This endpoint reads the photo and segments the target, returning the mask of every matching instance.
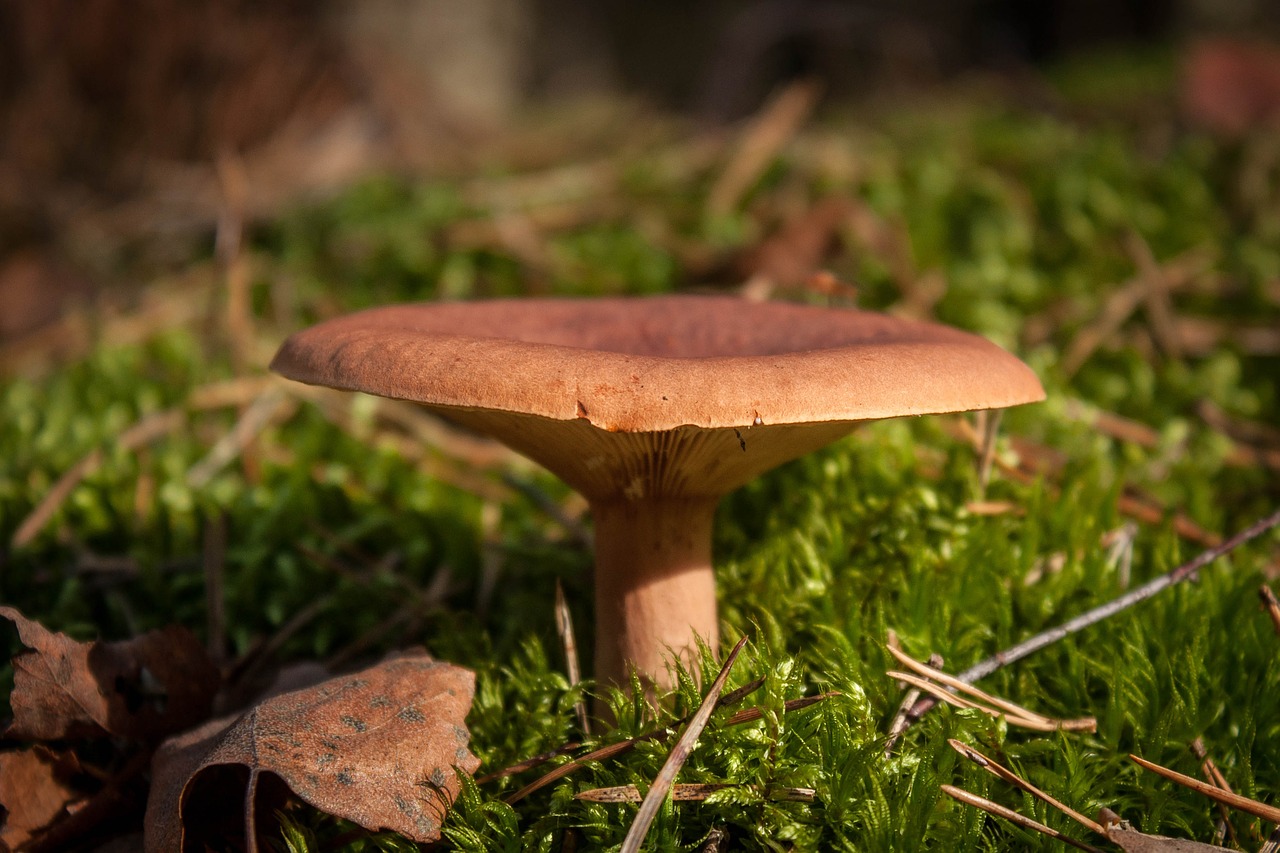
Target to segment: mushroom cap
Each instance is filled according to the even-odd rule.
[[[326,321],[289,337],[270,365],[274,372],[307,383],[419,402],[501,440],[549,468],[591,498],[616,492],[686,494],[705,491],[695,481],[715,481],[708,493],[723,493],[770,467],[818,448],[863,420],[1005,407],[1040,400],[1045,396],[1036,375],[1018,359],[983,338],[947,327],[857,310],[747,301],[728,297],[663,296],[646,298],[532,299],[389,306]],[[623,445],[630,473],[614,471],[595,483],[589,458],[609,444]],[[692,463],[654,472],[654,454],[666,460],[685,444],[699,448]],[[716,463],[725,448],[740,448],[752,458]]]
[[[380,307],[327,321],[289,337],[273,361],[270,369],[296,381],[441,406],[517,412],[559,420],[583,419],[607,431],[654,432],[690,425],[706,428],[859,420],[997,408],[1044,399],[1037,377],[1019,360],[983,338],[947,327],[858,310],[753,302],[727,297],[666,296],[649,298],[525,299]]]

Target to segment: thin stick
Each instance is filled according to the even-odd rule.
[[[560,746],[555,749],[527,759],[509,767],[487,774],[476,779],[477,784],[481,784],[528,770],[554,758],[580,748],[582,744],[577,741]],[[719,708],[731,706],[763,685],[765,679],[759,678],[741,687],[722,695],[718,703]],[[667,734],[665,729],[622,742],[629,747],[640,741]],[[589,760],[599,760],[598,750],[576,760],[584,763]],[[616,745],[603,748],[607,750]]]
[[[948,739],[948,744],[959,753],[988,772],[1041,800],[1071,818],[1084,827],[1096,833],[1105,835],[1105,830],[1100,824],[1062,803],[1011,771],[969,746],[955,739]]]
[[[912,688],[906,692],[897,710],[889,728],[889,732],[884,751],[886,757],[890,756],[902,734],[910,725],[909,717],[921,695],[921,691],[917,688]],[[928,665],[935,670],[940,670],[945,662],[942,656],[933,652],[928,658]],[[891,650],[899,648],[896,633],[891,630],[889,634],[888,645]]]
[[[823,693],[791,700],[784,703],[784,713],[789,713],[806,708],[830,698],[841,695],[839,691],[829,691]],[[738,712],[730,716],[725,722],[726,726],[743,724],[763,719],[763,710],[758,707],[751,707]]]
[[[314,599],[295,613],[287,620],[264,642],[253,647],[229,667],[226,677],[226,682],[243,683],[249,680],[290,639],[318,617],[333,604],[334,594],[327,594]]]
[[[975,807],[990,814],[1000,817],[1024,828],[1029,829],[1060,841],[1081,850],[1097,853],[1104,853],[1099,849],[1088,845],[1047,826],[982,797],[949,785],[940,785],[941,791],[959,802]]]
[[[665,727],[624,741],[598,748],[558,767],[506,798],[504,802],[513,804],[542,788],[586,766],[589,762],[605,760],[627,752],[641,742],[664,739],[669,735],[669,727]],[[840,695],[836,690],[825,693],[786,701],[783,711],[787,713],[805,708],[829,698]],[[763,712],[758,706],[739,711],[724,721],[726,726],[743,724],[759,720],[763,717]],[[485,777],[485,781],[510,774],[505,770]],[[722,696],[717,707],[728,705]],[[530,759],[532,767],[541,762]],[[740,693],[748,684],[734,693]],[[685,721],[680,720],[672,725],[677,725]],[[518,764],[519,769],[528,769]]]
[[[44,527],[80,483],[98,469],[106,457],[103,449],[99,448],[89,452],[64,473],[54,484],[18,527],[11,540],[11,547],[17,549],[27,546]],[[185,421],[185,413],[177,409],[170,409],[147,415],[120,433],[116,439],[115,446],[125,452],[135,451],[178,429]]]
[[[577,686],[581,681],[581,672],[573,624],[561,581],[557,578],[555,586],[555,611],[556,623],[565,653],[566,663],[566,673],[571,686]],[[575,713],[578,719],[580,729],[585,736],[590,737],[591,733],[590,723],[584,703],[580,697],[574,704]]]
[[[649,830],[679,771],[690,755],[702,731],[708,723],[733,666],[747,640],[744,635],[730,652],[701,705],[651,785],[623,842],[620,853],[638,853]]]
[[[500,476],[500,481],[507,486],[530,500],[537,508],[564,528],[574,542],[589,550],[593,544],[593,533],[583,522],[579,514],[569,511],[535,483],[526,478],[516,476],[509,471],[504,471]]]
[[[1178,359],[1183,352],[1178,329],[1174,317],[1168,277],[1144,239],[1134,231],[1126,236],[1126,249],[1135,263],[1144,290],[1143,299],[1146,309],[1147,319],[1153,336],[1168,359]]]
[[[502,778],[520,773],[575,750],[583,745],[579,742],[570,742],[554,749],[529,758],[507,767],[476,778],[476,784],[481,785]]]
[[[792,82],[773,95],[751,122],[743,134],[739,144],[724,170],[708,192],[707,211],[714,215],[725,215],[732,211],[773,159],[785,146],[810,115],[819,98],[820,86],[816,81],[810,79]]]
[[[1192,751],[1201,762],[1201,770],[1212,784],[1230,793],[1235,793],[1208,753],[1202,739],[1198,737],[1191,742],[1190,747]],[[1230,815],[1225,804],[1217,803],[1220,815],[1216,831],[1216,843],[1221,843],[1229,832],[1233,844],[1240,846],[1234,828],[1230,822]]]
[[[665,732],[652,732],[648,734],[598,748],[550,771],[504,799],[508,805],[516,803],[542,788],[580,769],[589,762],[606,760],[629,751],[635,747],[639,742],[657,739]],[[524,765],[536,759],[532,759],[515,766],[522,769]]]
[[[759,677],[727,693],[723,694],[718,702],[718,707],[722,708],[731,706],[737,703],[747,696],[761,688],[765,682],[764,677]]]
[[[703,801],[719,791],[730,789],[762,792],[767,799],[774,801],[801,802],[812,802],[816,795],[815,789],[800,787],[766,787],[725,783],[676,783],[671,786],[672,801]],[[642,797],[638,788],[632,784],[591,789],[575,794],[574,799],[598,803],[641,803]]]
[[[983,410],[978,413],[979,419],[979,432],[981,436],[981,444],[977,462],[980,494],[985,495],[989,482],[995,456],[996,446],[1003,410]]]
[[[1013,715],[1045,723],[1054,723],[1054,720],[1021,707],[1009,701],[988,694],[940,670],[915,660],[901,651],[890,647],[891,654],[900,662],[920,675],[938,682]]]
[[[286,419],[296,407],[296,401],[274,388],[265,392],[246,408],[232,429],[218,440],[206,455],[189,470],[186,479],[189,486],[195,489],[202,488],[223,468],[243,453],[256,436],[279,415]]]
[[[225,321],[233,370],[238,374],[244,374],[252,336],[252,314],[249,295],[250,279],[248,264],[243,252],[243,238],[248,181],[243,161],[235,153],[227,151],[219,154],[215,164],[222,203],[216,231],[216,253],[225,270],[227,299]]]
[[[1130,759],[1142,767],[1162,777],[1178,783],[1213,800],[1280,826],[1280,809],[1227,791],[1146,760],[1134,754],[1130,754]]]
[[[988,707],[976,701],[949,692],[941,686],[908,673],[890,670],[889,676],[917,687],[937,699],[964,709],[978,710],[993,717],[1004,717],[1009,724],[1035,731],[1050,732],[1062,730],[1069,731],[1096,731],[1096,720],[1089,718],[1061,721],[1037,718],[1038,715],[1026,716],[1005,710]]]
[[[1280,601],[1273,590],[1264,583],[1259,589],[1259,594],[1273,622],[1277,635],[1280,635]]]
[[[1241,531],[1222,543],[1204,551],[1186,563],[1103,605],[1088,611],[1054,628],[1036,635],[965,670],[955,677],[968,684],[977,681],[1056,642],[1121,612],[1153,596],[1167,588],[1194,577],[1200,569],[1242,545],[1260,536],[1280,524],[1280,509]]]
[[[1095,319],[1077,332],[1070,346],[1060,362],[1060,369],[1065,377],[1070,378],[1085,364],[1099,347],[1115,338],[1127,321],[1148,296],[1149,285],[1146,277],[1140,271],[1137,276],[1112,291]],[[1208,260],[1201,251],[1191,250],[1159,266],[1158,271],[1166,290],[1182,288],[1195,278],[1207,264]]]

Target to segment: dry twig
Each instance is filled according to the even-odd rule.
[[[1266,609],[1273,623],[1277,635],[1280,635],[1280,601],[1273,590],[1264,583],[1259,589],[1259,594]]]
[[[709,689],[700,707],[688,724],[684,733],[673,749],[651,785],[623,842],[620,853],[638,853],[652,823],[675,780],[676,776],[690,755],[702,731],[708,723],[733,666],[747,640],[744,635],[727,655],[721,670]]]
[[[963,671],[954,677],[960,681],[971,684],[1056,642],[1119,613],[1155,595],[1166,588],[1194,577],[1200,569],[1245,543],[1262,535],[1280,524],[1280,509],[1236,534],[1219,545],[1208,549],[1182,565],[1107,603],[1084,613],[1060,625],[1031,637]],[[922,718],[937,702],[926,698],[912,710],[916,720]]]
[[[1280,511],[1276,511],[1218,545],[1204,551],[1188,562],[1105,604],[1084,613],[1059,626],[1036,635],[964,671],[957,676],[960,680],[969,683],[979,680],[1010,664],[1062,639],[1125,610],[1153,596],[1167,588],[1194,577],[1200,569],[1245,543],[1280,525]]]
[[[910,688],[904,696],[891,722],[884,751],[886,758],[891,754],[902,733],[909,727],[911,712],[920,698],[922,692],[917,688]],[[930,667],[936,670],[941,670],[945,662],[942,656],[936,653],[931,653],[927,662]],[[896,632],[890,629],[886,643],[890,650],[900,650],[900,646]]]
[[[1232,788],[1209,755],[1201,738],[1197,737],[1190,744],[1191,750],[1201,762],[1201,769],[1210,782],[1225,791],[1232,792]],[[1234,829],[1230,822],[1229,812],[1224,804],[1218,803],[1220,816],[1215,833],[1215,843],[1221,844],[1228,832],[1234,845],[1239,846],[1239,842]]]
[[[751,122],[745,131],[732,157],[708,194],[707,209],[712,214],[723,215],[732,211],[770,163],[808,118],[817,102],[821,87],[813,80],[799,80],[791,83],[774,95]]]
[[[557,577],[555,588],[555,612],[557,629],[561,639],[566,659],[566,673],[571,686],[577,686],[581,681],[581,673],[578,653],[572,619],[562,585]],[[579,697],[574,706],[580,729],[585,736],[590,737],[591,733],[590,723],[584,701]]]
[[[1004,716],[1012,724],[1039,731],[1096,731],[1096,720],[1092,717],[1073,720],[1055,720],[1036,713],[1001,698],[988,694],[953,676],[914,660],[903,652],[890,646],[889,651],[899,662],[923,676],[922,678],[907,673],[890,671],[888,675],[926,692],[936,698],[961,707],[980,710],[993,716]],[[944,687],[974,697],[966,699],[947,691]]]
[[[605,760],[628,752],[641,742],[664,739],[669,735],[669,729],[664,728],[623,741],[598,748],[554,769],[506,798],[505,803],[513,804],[542,788],[586,766],[589,762]],[[478,782],[488,781],[515,773],[541,763],[578,746],[568,745],[482,778]],[[787,701],[784,705],[784,711],[789,713],[812,705],[840,694],[834,691]],[[734,714],[724,721],[725,726],[743,724],[761,719],[764,712],[759,708],[748,708]],[[747,687],[757,688],[759,684],[753,683],[721,697],[717,707],[725,707],[734,696],[740,699]]]
[[[105,455],[103,449],[95,449],[81,459],[61,476],[19,526],[12,537],[11,546],[16,549],[27,546],[56,513],[59,508],[82,481],[96,471],[104,461]],[[186,420],[185,413],[177,409],[170,409],[147,415],[119,434],[115,443],[116,448],[124,452],[133,452],[177,430]]]
[[[288,420],[296,409],[296,402],[279,391],[273,389],[265,392],[244,409],[233,428],[219,439],[205,456],[188,471],[186,479],[189,486],[194,489],[200,489],[209,483],[217,473],[243,453],[258,434],[275,420]]]
[[[719,791],[732,789],[747,790],[763,794],[765,798],[773,801],[812,802],[816,795],[815,789],[802,787],[766,787],[725,783],[676,783],[671,786],[670,794],[673,801],[703,801]],[[589,789],[576,794],[575,799],[599,803],[639,803],[643,801],[637,786],[629,785]]]
[[[1169,278],[1155,257],[1148,243],[1137,232],[1130,232],[1126,239],[1126,249],[1137,267],[1139,279],[1143,287],[1143,299],[1149,324],[1154,338],[1167,357],[1175,359],[1180,357],[1183,350],[1174,317]]]

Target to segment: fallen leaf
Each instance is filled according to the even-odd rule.
[[[1220,851],[1229,849],[1196,841],[1147,834],[1131,829],[1113,827],[1108,829],[1107,838],[1128,853],[1204,853],[1208,851]]]
[[[440,826],[460,787],[454,767],[472,774],[480,762],[468,749],[469,732],[464,723],[474,693],[474,672],[435,660],[424,652],[412,652],[383,662],[367,670],[273,697],[235,718],[218,719],[163,743],[153,760],[153,783],[145,823],[146,851],[182,851],[187,840],[204,842],[201,832],[218,830],[216,817],[210,814],[211,803],[244,803],[236,831],[242,833],[250,852],[256,849],[256,820],[264,805],[283,785],[313,807],[373,830],[390,829],[422,843],[439,839]]]
[[[1195,841],[1146,834],[1133,829],[1126,821],[1122,821],[1117,814],[1109,809],[1105,808],[1100,811],[1099,821],[1103,827],[1105,836],[1128,853],[1204,853],[1204,851],[1220,851],[1226,848]]]
[[[44,747],[0,754],[0,804],[7,813],[0,835],[0,849],[16,849],[64,814],[68,805],[82,796],[71,783],[78,764],[73,757],[59,755]]]
[[[197,639],[183,627],[171,626],[123,642],[78,642],[61,633],[52,632],[10,607],[0,607],[0,616],[13,622],[27,650],[13,657],[15,685],[10,700],[14,718],[5,735],[24,740],[49,740],[110,735],[154,742],[208,717],[220,676]]]

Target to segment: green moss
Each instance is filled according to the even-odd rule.
[[[1276,195],[1244,199],[1238,191],[1249,148],[1171,132],[1154,144],[1140,122],[1094,124],[978,103],[851,132],[834,117],[817,135],[858,168],[825,168],[823,158],[779,157],[738,214],[704,221],[699,211],[713,173],[690,182],[639,153],[607,190],[610,215],[550,230],[535,260],[498,241],[461,240],[458,230],[507,211],[474,205],[461,185],[378,180],[264,226],[253,236],[259,325],[276,333],[338,311],[399,299],[666,291],[698,278],[706,261],[741,247],[805,191],[858,196],[905,237],[914,269],[946,276],[938,318],[988,335],[1021,353],[1045,380],[1050,401],[1007,413],[1004,431],[1048,446],[1064,461],[1061,472],[1027,484],[996,475],[983,495],[970,452],[934,419],[875,423],[728,496],[717,515],[715,548],[724,632],[752,637],[729,686],[764,676],[761,722],[729,728],[718,711],[680,779],[759,786],[665,807],[652,828],[650,849],[694,849],[716,829],[742,850],[1049,849],[1049,845],[943,798],[939,783],[961,784],[1074,834],[1064,819],[958,761],[944,739],[970,739],[1086,814],[1107,805],[1146,829],[1210,839],[1214,814],[1203,801],[1138,772],[1124,758],[1131,751],[1194,773],[1187,742],[1200,736],[1237,791],[1273,800],[1280,786],[1280,707],[1271,694],[1280,672],[1279,642],[1255,602],[1276,538],[1243,549],[1190,583],[994,675],[981,686],[1053,717],[1098,716],[1097,735],[1027,735],[972,712],[935,711],[885,756],[886,728],[901,698],[883,644],[891,628],[911,655],[942,654],[953,672],[1121,593],[1123,580],[1099,539],[1128,520],[1116,505],[1124,489],[1138,489],[1212,532],[1240,528],[1280,500],[1276,471],[1231,463],[1232,443],[1197,414],[1205,400],[1237,418],[1280,423],[1276,355],[1252,354],[1231,339],[1210,353],[1168,357],[1145,344],[1143,311],[1071,374],[1060,362],[1118,284],[1136,275],[1131,240],[1139,236],[1160,262],[1198,251],[1212,276],[1174,300],[1179,313],[1223,325],[1278,326]],[[235,420],[235,410],[191,411],[185,426],[136,451],[117,447],[120,432],[146,414],[185,404],[194,387],[232,375],[222,347],[194,326],[123,345],[107,337],[88,354],[40,380],[12,380],[0,387],[0,531],[5,542],[63,472],[96,448],[105,455],[30,545],[4,553],[0,599],[77,636],[119,637],[172,621],[204,629],[203,543],[211,523],[226,523],[226,603],[232,652],[239,655],[316,601],[317,612],[279,651],[280,659],[326,659],[373,632],[445,571],[450,580],[440,607],[372,640],[368,654],[413,642],[478,671],[478,691],[468,723],[486,771],[579,739],[572,706],[586,688],[567,684],[550,605],[557,577],[565,583],[584,651],[591,647],[590,556],[534,501],[514,491],[494,515],[475,492],[430,474],[379,442],[339,428],[309,404],[262,434],[253,478],[235,461],[198,489],[186,475]],[[510,807],[500,801],[542,770],[465,789],[444,830],[457,850],[559,850],[564,832],[576,832],[580,850],[617,846],[637,807],[579,802],[571,795],[589,787],[649,783],[665,759],[669,740],[596,764]],[[319,850],[341,835],[350,850],[413,850],[387,834],[349,840],[350,826],[297,809],[286,814],[279,850]],[[891,259],[854,245],[831,261],[870,307],[890,307],[902,296]],[[1138,526],[1131,559],[1134,584],[1168,570],[1197,550],[1166,523]],[[1119,413],[1155,428],[1151,447],[1109,438],[1079,416],[1079,409]],[[596,735],[600,743],[647,731],[635,704],[616,695],[618,730]],[[777,802],[758,793],[768,786],[814,787],[814,803]],[[824,689],[842,695],[784,717],[784,700]],[[1019,513],[977,515],[966,506],[979,496],[1017,506]],[[685,676],[671,713],[692,711],[701,696]],[[560,500],[567,492],[545,475],[510,472]],[[111,576],[94,570],[95,557],[123,558],[128,571]]]

